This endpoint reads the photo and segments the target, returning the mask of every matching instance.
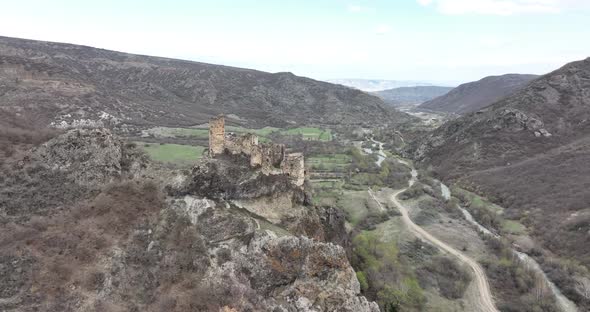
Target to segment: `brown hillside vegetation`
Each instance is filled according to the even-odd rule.
[[[4,163],[8,158],[14,156],[17,152],[46,141],[58,134],[60,132],[54,129],[40,128],[34,122],[4,111],[0,110],[0,163]]]
[[[13,156],[3,164],[0,176],[0,311],[253,311],[294,310],[297,305],[308,300],[321,311],[378,311],[378,306],[360,295],[360,289],[343,247],[336,245],[347,241],[343,218],[337,209],[305,206],[295,201],[288,213],[297,213],[299,219],[285,213],[274,225],[264,218],[222,199],[210,199],[199,196],[199,192],[212,193],[202,188],[194,188],[194,181],[221,181],[224,171],[181,170],[173,171],[151,164],[134,144],[125,143],[106,129],[74,129],[66,132],[32,149]],[[250,199],[264,189],[273,188],[276,182],[259,176],[249,190],[243,186],[231,195],[237,199]],[[228,159],[214,159],[216,166],[228,166],[230,171],[239,176],[260,174],[248,166],[242,167]],[[210,160],[202,160],[200,168],[207,168]]]
[[[39,125],[46,125],[52,122],[75,122],[100,126],[114,126],[128,127],[148,125],[190,126],[207,122],[209,118],[220,113],[231,114],[235,122],[252,126],[283,126],[294,123],[357,124],[376,122],[387,123],[408,119],[406,115],[389,108],[378,98],[358,90],[297,76],[290,73],[269,73],[253,70],[179,60],[130,54],[76,45],[0,37],[0,109],[12,112],[19,112],[35,119]]]
[[[525,87],[530,82],[539,76],[533,75],[507,74],[508,75],[486,77],[478,81],[463,84],[457,87],[445,94],[435,98],[420,105],[418,108],[450,113],[463,114],[477,111],[490,105],[515,92]]]
[[[464,187],[485,195],[508,209],[507,214],[531,227],[534,234],[544,246],[554,253],[590,266],[590,245],[586,243],[590,238],[590,132],[590,58],[582,61],[571,63],[556,71],[537,79],[522,90],[506,98],[481,112],[470,114],[444,125],[412,147],[412,151],[424,166],[431,165],[439,176],[459,182]]]
[[[393,106],[412,105],[417,105],[441,96],[454,89],[450,87],[432,86],[417,86],[415,87],[403,87],[379,91],[374,92],[372,93],[384,100],[388,104]]]

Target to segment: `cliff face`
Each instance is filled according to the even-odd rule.
[[[203,162],[190,171],[170,171],[153,166],[130,144],[126,144],[112,135],[108,130],[70,130],[27,153],[7,161],[0,179],[0,310],[89,311],[378,311],[378,307],[361,296],[356,276],[347,259],[344,219],[336,209],[307,206],[302,190],[276,176],[269,180],[236,159],[217,159]],[[236,205],[241,200],[256,200],[290,193],[291,210],[276,211],[272,220]]]

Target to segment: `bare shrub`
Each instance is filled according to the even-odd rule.
[[[449,299],[457,299],[463,297],[464,294],[471,280],[471,276],[467,270],[448,257],[437,256],[424,266],[416,271],[417,273],[421,284],[425,284],[423,287],[436,285],[441,295]]]
[[[152,218],[163,206],[162,195],[153,183],[139,183],[126,182],[110,185],[94,199],[87,202],[80,198],[78,203],[65,206],[62,210],[53,211],[48,215],[38,215],[33,218],[18,220],[23,224],[7,223],[0,231],[0,258],[3,256],[25,254],[34,255],[35,261],[31,276],[21,280],[30,282],[32,286],[22,289],[35,289],[47,296],[45,306],[47,310],[63,310],[64,304],[67,300],[71,285],[78,285],[89,292],[100,288],[105,275],[98,267],[98,257],[107,249],[126,240],[138,225]],[[22,266],[21,260],[15,262]]]

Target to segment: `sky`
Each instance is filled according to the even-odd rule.
[[[478,80],[486,76],[510,73],[544,74],[567,63],[590,56],[590,0],[250,0],[159,0],[52,0],[1,0],[0,36],[5,36],[80,44],[125,52],[168,57],[249,68],[272,72],[289,72],[321,80],[345,78],[411,80],[456,83]]]

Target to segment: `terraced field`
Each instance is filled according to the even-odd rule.
[[[312,170],[323,171],[332,171],[341,172],[346,170],[350,165],[352,161],[351,156],[346,154],[334,154],[332,155],[320,155],[311,157],[307,159],[307,163],[311,166]]]
[[[280,132],[283,135],[300,135],[306,140],[328,141],[332,141],[332,135],[331,130],[327,129],[323,129],[311,127],[301,127],[299,128],[295,128],[284,130]]]

